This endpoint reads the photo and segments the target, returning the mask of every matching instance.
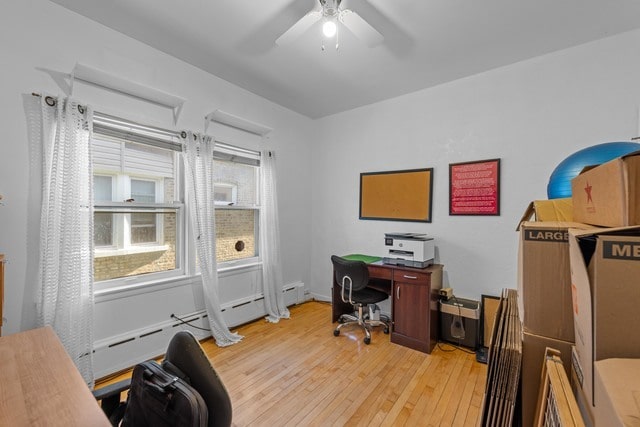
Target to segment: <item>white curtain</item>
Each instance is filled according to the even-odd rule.
[[[263,265],[262,271],[264,299],[267,313],[266,320],[276,323],[282,318],[289,318],[290,314],[284,302],[283,288],[284,284],[282,272],[277,201],[275,158],[275,151],[263,150],[261,158],[260,197],[261,201],[260,224],[260,253]]]
[[[222,315],[219,299],[216,252],[215,217],[213,175],[213,153],[215,142],[211,137],[190,132],[185,132],[183,140],[183,154],[186,180],[189,202],[189,212],[200,269],[207,313],[212,334],[218,346],[228,346],[240,341],[243,337],[236,333],[230,332]]]
[[[39,284],[37,292],[37,319],[39,326],[49,325],[53,328],[89,386],[94,386],[92,355],[93,345],[93,223],[92,187],[93,179],[90,145],[92,111],[69,98],[57,98],[42,95],[39,112],[30,117],[31,137],[39,139],[42,149],[42,200],[40,234],[39,275]]]

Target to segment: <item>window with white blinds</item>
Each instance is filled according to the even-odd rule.
[[[103,139],[100,134],[94,133],[95,137],[93,147],[94,170],[101,171],[111,171],[136,175],[150,175],[157,176],[172,177],[174,172],[174,160],[175,152],[165,149],[128,142],[109,139]]]
[[[184,212],[184,189],[180,154],[181,145],[175,132],[143,126],[110,116],[95,114],[93,130],[94,210],[94,273],[97,289],[118,288],[161,280],[185,274],[185,242],[186,218]],[[220,269],[259,263],[259,181],[260,153],[220,142],[215,142],[213,175],[217,249],[216,258]]]
[[[94,203],[94,276],[98,289],[153,281],[184,274],[183,236],[184,232],[184,205],[182,196],[177,138],[166,132],[154,132],[148,128],[131,124],[107,116],[106,121],[96,116],[93,135]]]

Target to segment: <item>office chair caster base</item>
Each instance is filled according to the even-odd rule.
[[[390,331],[388,327],[384,329],[384,334],[389,334],[390,332]]]
[[[333,331],[333,335],[337,337],[338,336],[340,335],[340,330],[336,329]]]
[[[353,314],[341,314],[337,321],[340,325],[341,324],[358,320],[357,313]]]
[[[364,343],[367,345],[369,345],[371,341],[371,338],[369,337],[365,337],[364,339]]]

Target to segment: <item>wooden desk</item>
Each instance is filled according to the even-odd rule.
[[[442,286],[442,265],[436,264],[424,269],[384,264],[379,261],[367,265],[370,277],[369,287],[384,291],[392,297],[391,336],[391,342],[406,346],[422,352],[431,353],[437,342],[439,324],[438,307],[438,291]],[[341,301],[340,288],[336,281],[334,272],[332,291],[332,322],[336,322],[341,315],[353,311],[352,305]]]
[[[110,426],[109,422],[56,335],[50,327],[44,327],[11,335],[0,338],[0,426]]]

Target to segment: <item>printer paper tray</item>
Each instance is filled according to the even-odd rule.
[[[383,263],[386,264],[405,266],[415,268],[425,268],[433,264],[433,259],[422,261],[407,260],[400,258],[391,258],[383,257]]]

